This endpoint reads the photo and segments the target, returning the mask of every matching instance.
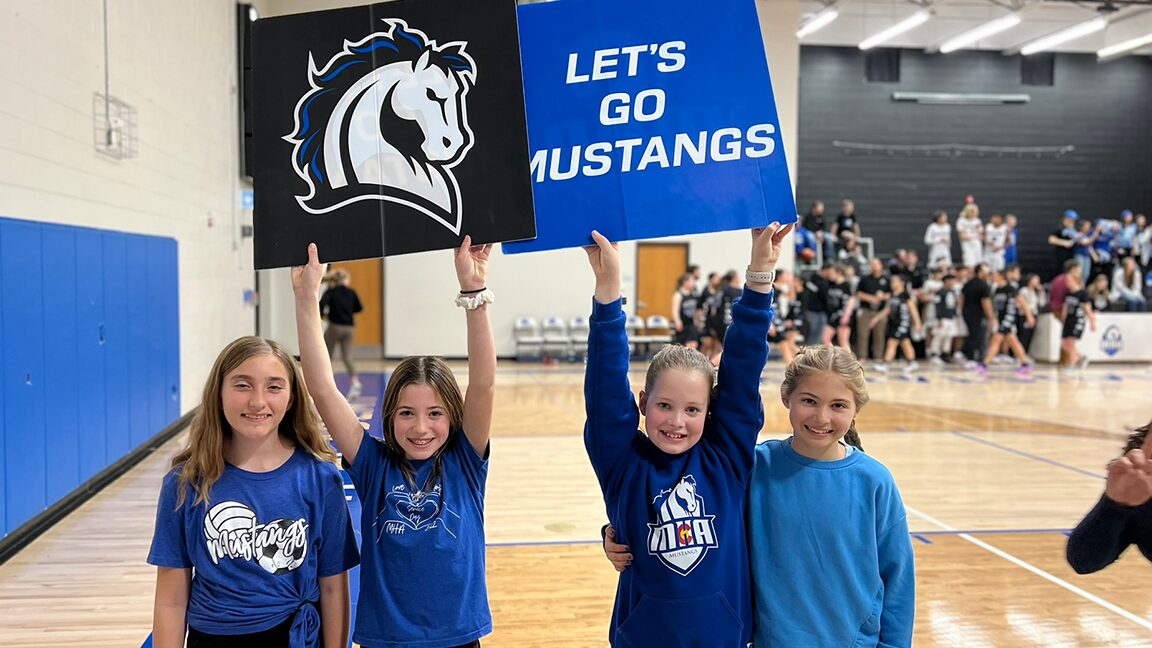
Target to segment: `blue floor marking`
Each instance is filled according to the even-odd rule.
[[[976,442],[1037,461],[1058,467],[1101,480],[1106,480],[1106,475],[1095,473],[1073,466],[1065,464],[1033,454],[973,436],[963,432],[955,431],[951,434]]]

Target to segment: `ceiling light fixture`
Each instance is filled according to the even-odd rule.
[[[993,20],[956,36],[944,42],[939,48],[939,52],[945,54],[967,48],[975,43],[1016,26],[1022,21],[1017,13],[1012,13]]]
[[[810,16],[810,18],[803,23],[797,32],[797,38],[803,38],[823,28],[835,20],[839,16],[839,12],[835,7],[830,5],[818,12]]]
[[[913,14],[907,18],[880,32],[863,40],[858,46],[860,50],[867,50],[886,42],[928,21],[931,16],[931,11],[924,9]]]
[[[1033,41],[1020,48],[1020,54],[1027,56],[1052,49],[1061,45],[1104,29],[1108,23],[1107,17],[1099,17],[1088,21],[1080,23]]]
[[[1097,51],[1098,60],[1102,61],[1117,58],[1146,46],[1152,45],[1152,33],[1141,37],[1135,38],[1103,48]]]

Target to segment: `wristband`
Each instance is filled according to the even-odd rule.
[[[752,271],[750,268],[746,270],[745,278],[747,283],[759,283],[770,284],[774,283],[775,271],[761,272]]]
[[[461,294],[455,298],[455,304],[467,310],[475,310],[486,304],[494,303],[494,293],[486,287],[479,292],[473,295]]]

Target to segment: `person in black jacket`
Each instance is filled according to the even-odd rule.
[[[1152,451],[1152,437],[1148,433],[1152,426],[1151,422],[1130,435],[1122,456],[1109,464],[1105,492],[1096,505],[1074,529],[1067,542],[1066,555],[1068,563],[1078,574],[1089,574],[1100,570],[1115,562],[1130,545],[1135,544],[1145,557],[1152,562],[1152,460],[1149,456]]]
[[[350,381],[349,397],[359,396],[361,384],[355,370],[350,351],[354,335],[354,314],[362,311],[363,307],[355,291],[348,286],[350,278],[348,272],[342,269],[336,269],[331,272],[329,279],[331,287],[320,297],[320,311],[322,316],[326,316],[328,323],[324,336],[329,356],[334,358],[333,350],[338,343]]]

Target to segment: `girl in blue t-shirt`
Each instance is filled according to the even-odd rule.
[[[383,440],[366,435],[355,412],[336,386],[322,332],[317,300],[323,271],[315,244],[308,247],[308,265],[292,269],[299,343],[304,373],[318,411],[341,452],[361,502],[362,563],[354,641],[364,647],[448,648],[474,645],[492,629],[485,579],[485,548],[483,514],[496,365],[495,344],[486,308],[494,299],[485,282],[491,245],[473,246],[468,235],[454,255],[460,292],[455,303],[465,309],[467,325],[468,389],[463,395],[450,369],[441,359],[428,356],[406,357],[392,372],[383,397]]]
[[[311,408],[300,367],[278,343],[255,337],[242,337],[226,347],[214,363],[206,383],[200,407],[191,423],[188,446],[175,457],[161,490],[149,563],[158,566],[152,644],[158,648],[170,648],[187,647],[256,648],[346,648],[348,640],[349,595],[347,570],[359,563],[341,478],[333,453]]]

